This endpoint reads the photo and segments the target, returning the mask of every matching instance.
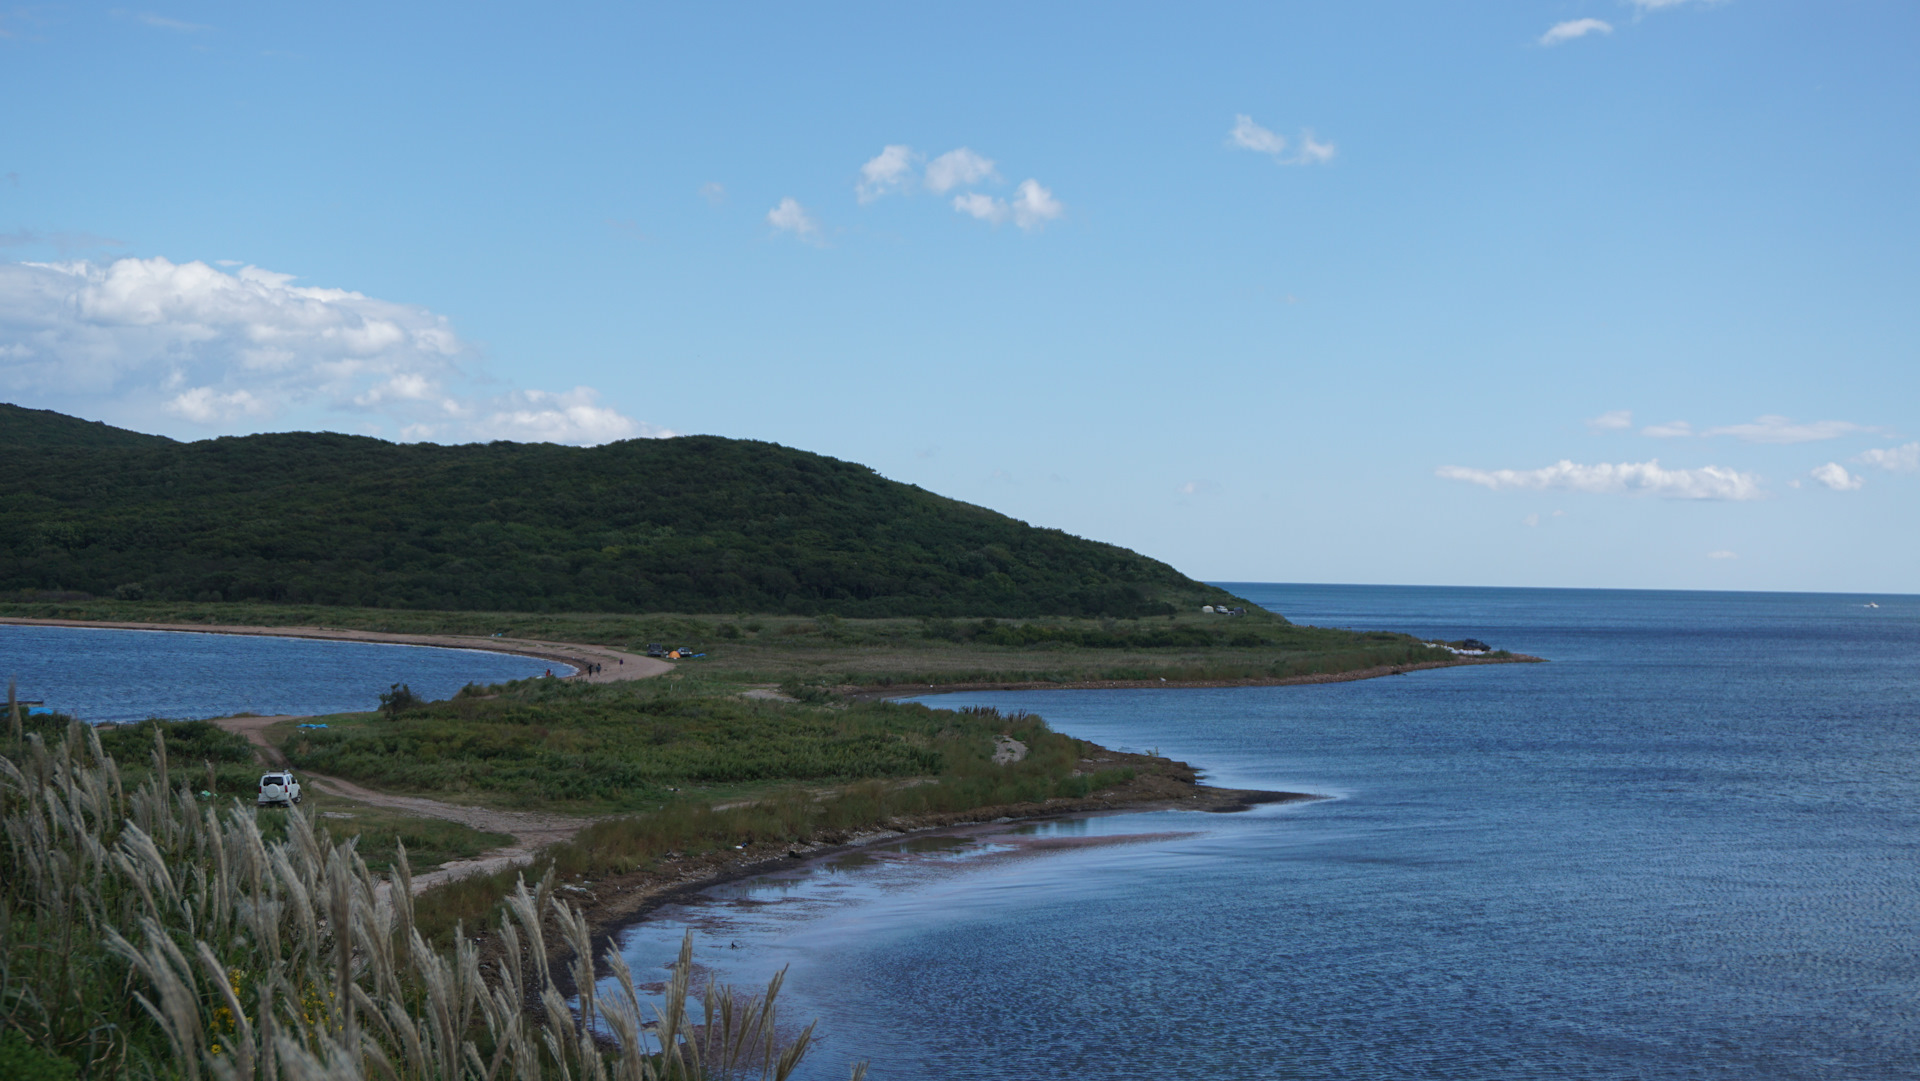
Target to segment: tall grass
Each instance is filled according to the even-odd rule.
[[[784,1043],[775,1034],[777,977],[763,995],[743,998],[712,988],[696,1004],[690,992],[691,944],[684,944],[664,1001],[647,1021],[631,973],[615,950],[604,958],[618,988],[610,1000],[597,995],[588,926],[579,912],[554,898],[551,875],[533,887],[517,880],[497,923],[502,959],[484,964],[473,940],[462,933],[451,950],[435,950],[419,932],[404,849],[387,877],[371,873],[351,842],[336,845],[298,812],[288,815],[284,840],[263,838],[251,808],[234,803],[223,813],[198,800],[169,766],[164,740],[156,739],[149,776],[131,786],[91,729],[74,723],[57,739],[23,731],[12,716],[7,756],[0,757],[0,823],[7,847],[0,883],[0,1030],[79,1067],[81,1077],[243,1081],[443,1081],[574,1078],[614,1081],[674,1081],[741,1076],[786,1079],[808,1049],[811,1026]],[[578,1011],[563,1000],[547,962],[549,941],[569,947]]]

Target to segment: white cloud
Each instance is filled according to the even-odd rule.
[[[333,413],[357,416],[362,425],[430,426],[437,438],[476,438],[472,418],[508,408],[489,401],[498,389],[477,393],[476,356],[445,318],[418,306],[382,300],[351,291],[298,285],[292,276],[248,266],[230,273],[202,262],[175,263],[160,257],[119,259],[110,263],[0,264],[0,390],[16,400],[98,412],[103,405],[117,416],[175,417],[209,428],[254,427],[294,411]]]
[[[977,219],[997,224],[1006,220],[1010,216],[1011,210],[1005,201],[981,193],[971,192],[954,197],[953,206],[956,211],[970,215]]]
[[[1023,230],[1037,230],[1047,222],[1058,218],[1064,213],[1064,205],[1046,188],[1032,178],[1020,183],[1011,202],[976,192],[964,193],[955,197],[951,203],[956,211],[997,225],[1011,219]]]
[[[1632,412],[1628,410],[1616,410],[1607,412],[1586,421],[1587,426],[1594,431],[1606,431],[1623,430],[1632,427]]]
[[[1739,558],[1738,554],[1730,550],[1721,549],[1709,552],[1706,557],[1712,560],[1736,560]]]
[[[1540,523],[1540,515],[1537,513],[1529,513],[1523,517],[1522,521],[1523,525],[1530,527],[1537,527]]]
[[[1544,46],[1553,46],[1592,34],[1611,34],[1614,28],[1608,23],[1596,18],[1581,18],[1557,23],[1542,35],[1538,43]]]
[[[1756,418],[1752,423],[1716,427],[1701,433],[1707,436],[1733,436],[1748,442],[1776,444],[1792,444],[1825,440],[1850,434],[1870,432],[1875,429],[1844,421],[1827,420],[1797,425],[1785,416],[1767,415]]]
[[[698,195],[711,206],[719,206],[726,200],[726,190],[723,184],[716,181],[710,181],[702,184],[698,189]]]
[[[818,241],[821,230],[816,220],[793,198],[787,197],[767,213],[766,220],[778,231],[790,232],[803,240]]]
[[[1039,228],[1047,222],[1059,218],[1064,211],[1064,207],[1049,190],[1030,178],[1020,184],[1012,201],[1012,211],[1016,225],[1027,230]]]
[[[1662,424],[1650,425],[1642,429],[1641,434],[1657,438],[1677,438],[1690,437],[1695,434],[1687,421],[1681,420],[1676,420]]]
[[[1762,498],[1766,494],[1756,476],[1720,466],[1708,466],[1696,469],[1665,469],[1655,460],[1639,463],[1582,465],[1563,459],[1555,465],[1531,470],[1480,470],[1454,466],[1441,467],[1436,472],[1439,477],[1469,482],[1495,490],[1561,490],[1603,494],[1637,492],[1648,492],[1669,498],[1742,501]]]
[[[190,389],[169,399],[162,407],[168,412],[198,424],[209,425],[250,417],[263,416],[269,412],[268,407],[250,392],[245,389],[222,393],[205,386]]]
[[[941,155],[930,162],[925,171],[925,186],[937,194],[943,194],[955,188],[999,179],[994,162],[967,148],[963,147]]]
[[[1849,491],[1856,490],[1864,486],[1864,478],[1850,473],[1842,466],[1834,462],[1829,462],[1810,471],[1811,476],[1825,486],[1836,491]]]
[[[1229,135],[1230,145],[1277,157],[1285,152],[1288,144],[1284,137],[1258,124],[1248,114],[1238,114]]]
[[[1289,144],[1286,138],[1258,124],[1248,114],[1237,114],[1234,124],[1228,134],[1228,146],[1266,154],[1280,164],[1299,165],[1327,164],[1337,155],[1337,149],[1332,143],[1319,141],[1310,129],[1303,130],[1300,151],[1289,157],[1286,152]]]
[[[487,438],[529,442],[544,442],[589,445],[640,437],[654,438],[671,436],[676,433],[637,422],[598,402],[598,392],[588,387],[578,387],[560,394],[534,390],[513,392],[473,425],[475,431]]]
[[[1913,442],[1894,448],[1882,448],[1870,449],[1857,456],[1854,460],[1861,463],[1896,472],[1909,472],[1920,471],[1920,442]]]
[[[920,156],[907,145],[887,145],[881,153],[864,164],[861,169],[861,179],[856,188],[858,200],[863,204],[871,202],[890,192],[902,189],[912,178],[913,169]]]

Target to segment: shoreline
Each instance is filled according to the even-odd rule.
[[[846,697],[861,700],[884,700],[976,691],[1027,690],[1124,690],[1226,688],[1307,685],[1357,681],[1429,670],[1481,665],[1548,663],[1544,657],[1514,653],[1507,657],[1469,657],[1401,665],[1387,665],[1337,672],[1280,677],[1252,677],[1200,680],[1170,680],[1163,677],[1150,680],[1091,680],[1062,682],[1038,681],[964,682],[921,686],[917,685],[860,686]]]
[[[106,621],[0,616],[0,625],[90,629],[129,630],[288,638],[475,650],[527,657],[572,666],[576,674],[561,678],[603,683],[651,678],[673,670],[668,662],[605,647],[524,639],[441,634],[413,634],[306,626],[266,627],[237,624],[191,624]],[[600,673],[587,674],[588,663],[611,665]]]
[[[584,887],[557,881],[553,893],[579,909],[590,930],[589,946],[597,979],[602,974],[603,957],[621,933],[650,919],[659,910],[715,887],[893,841],[963,833],[988,827],[1175,810],[1203,813],[1237,813],[1268,805],[1317,802],[1334,798],[1323,794],[1218,788],[1198,783],[1193,767],[1175,760],[1097,748],[1100,762],[1154,768],[1099,795],[1075,798],[1058,797],[1041,803],[1002,805],[894,819],[876,829],[835,835],[806,845],[760,843],[732,852],[718,852],[668,861],[674,867],[642,870],[594,881]],[[572,976],[573,950],[557,938],[550,941],[547,958],[557,990],[569,998],[577,992]],[[480,937],[483,958],[497,952],[500,945],[490,931]]]

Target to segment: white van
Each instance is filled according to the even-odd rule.
[[[280,771],[265,774],[261,777],[256,801],[257,805],[296,804],[301,802],[301,789],[299,783],[290,772]]]

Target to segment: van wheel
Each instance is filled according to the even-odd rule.
[[[295,796],[292,802],[296,805],[300,803],[303,798],[299,796]]]

